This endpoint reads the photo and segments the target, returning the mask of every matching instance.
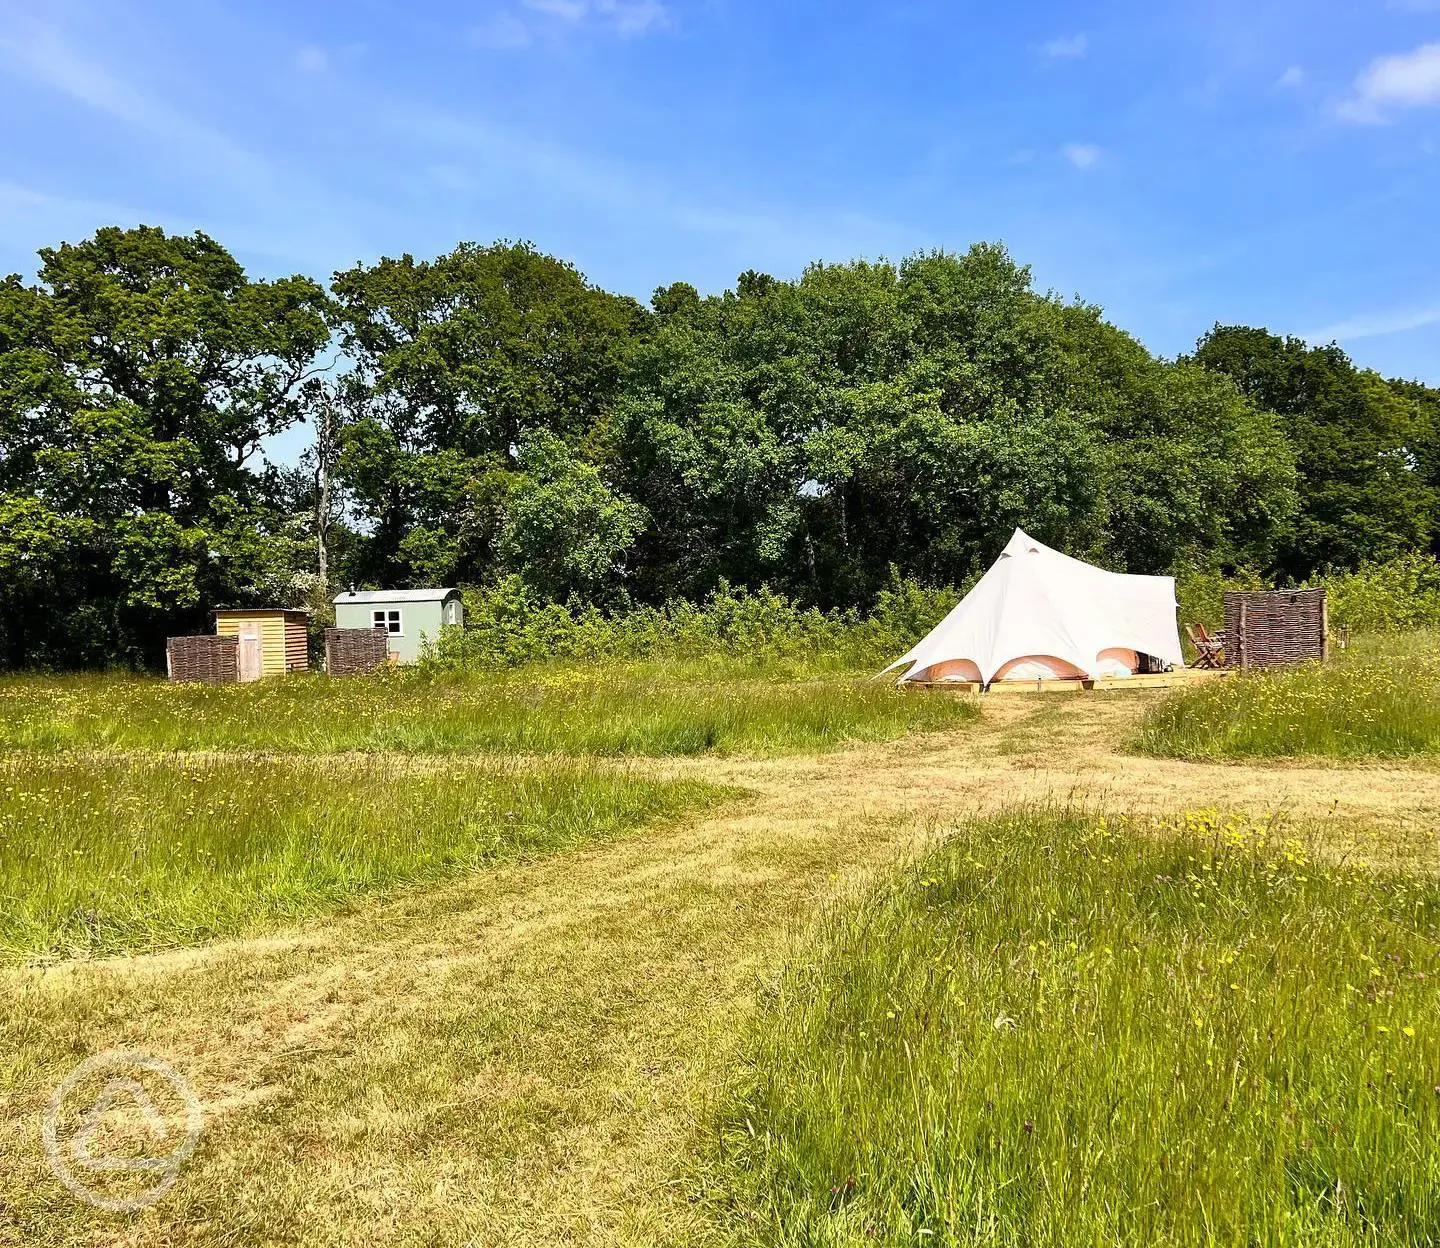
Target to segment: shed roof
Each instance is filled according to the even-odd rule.
[[[213,613],[217,616],[228,615],[246,615],[275,614],[309,616],[310,612],[300,608],[262,607],[248,608],[215,608]]]
[[[453,595],[458,595],[459,591],[454,588],[423,588],[374,591],[348,591],[337,595],[333,601],[337,604],[364,604],[377,603],[442,601]]]

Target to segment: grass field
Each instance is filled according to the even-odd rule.
[[[700,781],[653,779],[625,771],[568,763],[539,766],[457,763],[424,767],[382,759],[335,760],[159,755],[121,758],[10,757],[0,767],[0,957],[157,949],[292,922],[380,890],[576,845],[714,800],[723,791]]]
[[[302,677],[220,687],[174,686],[155,679],[90,677],[0,679],[0,750],[248,750],[317,754],[349,752],[659,755],[817,750],[852,741],[888,740],[910,731],[942,729],[972,720],[979,712],[969,699],[912,697],[883,682],[851,677],[787,678],[782,670],[757,672],[734,665],[679,668],[633,664],[591,670],[569,667],[489,675],[396,672],[361,678]]]
[[[1172,1226],[1174,1244],[1243,1224],[1242,1243],[1402,1242],[1433,1208],[1433,1108],[1413,1098],[1435,1083],[1432,887],[1440,814],[1440,771],[1423,758],[1299,768],[1267,757],[1214,763],[1135,754],[1130,746],[1157,693],[966,701],[901,694],[789,731],[781,698],[851,686],[729,665],[708,673],[629,665],[585,677],[572,670],[429,682],[286,682],[253,690],[171,691],[153,682],[11,681],[3,764],[5,942],[27,955],[0,961],[0,1244],[45,1245],[598,1245],[734,1248],[758,1242],[844,1244],[862,1207],[878,1218],[918,1211],[980,1129],[950,1071],[979,1060],[995,1082],[994,1149],[976,1154],[964,1182],[1015,1181],[992,1194],[995,1216],[1054,1209],[1053,1242],[1120,1242],[1105,1226]],[[82,1058],[116,1048],[156,1054],[185,1075],[205,1108],[201,1144],[161,1203],[139,1214],[105,1213],[75,1199],[52,1174],[40,1144],[48,1097]],[[1156,817],[1220,804],[1251,826],[1305,828],[1301,847],[1208,847],[1212,833],[1162,849]],[[915,1054],[934,1172],[915,1164],[893,1078]],[[1114,811],[1102,839],[1094,823],[1031,822],[1027,840],[990,817],[1013,806]],[[852,1102],[875,1116],[867,1140],[800,1111]],[[892,1242],[943,1243],[941,1224],[874,1223]],[[849,1026],[880,983],[892,990],[869,1040]],[[871,1063],[872,1085],[852,1089],[816,1062]],[[873,1172],[827,1169],[838,1148],[874,1148]],[[1281,1224],[1253,1212],[1281,1180],[1290,1183],[1273,1208],[1309,1210]],[[624,760],[562,757],[600,739],[635,751]],[[1212,1211],[1174,1168],[1180,1157],[1219,1192]],[[962,829],[949,859],[928,859],[936,829]],[[1217,1087],[1237,1080],[1246,1093],[1217,1119]],[[932,997],[944,1026],[912,1027]],[[675,733],[708,717],[729,735]],[[1300,1134],[1325,1109],[1336,1134]],[[1160,1166],[1138,1123],[1170,1145]],[[1080,1044],[1089,1028],[1116,1040],[1107,1050]],[[1009,1135],[1052,1146],[1040,1160]],[[1114,1197],[1129,1182],[1149,1205]],[[1097,1087],[1125,1111],[1111,1122]]]
[[[892,884],[830,913],[813,948],[757,1014],[752,1082],[729,1115],[730,1156],[758,1244],[1429,1243],[1440,1220],[1440,1100],[1433,1075],[1440,1066],[1440,883],[1320,862],[1273,824],[1201,813],[1133,828],[1126,819],[1030,809],[971,825]]]
[[[1296,756],[1399,757],[1440,752],[1440,662],[1433,650],[1417,652],[1377,655],[1363,651],[1336,663],[1252,674],[1203,684],[1175,694],[1152,707],[1141,722],[1134,743],[1141,752],[1179,758],[1228,758]]]

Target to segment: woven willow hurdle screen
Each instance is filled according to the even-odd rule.
[[[325,654],[326,672],[333,676],[371,671],[388,661],[388,634],[380,629],[359,629],[327,628],[325,636]]]
[[[167,638],[167,668],[170,681],[215,684],[231,683],[238,681],[238,640],[234,636],[196,635]]]
[[[1260,668],[1283,666],[1328,657],[1328,613],[1325,589],[1272,591],[1232,591],[1224,593],[1225,637],[1224,649],[1227,667]]]

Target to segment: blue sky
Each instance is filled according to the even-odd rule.
[[[471,4],[356,0],[0,3],[0,270],[33,274],[35,249],[113,222],[210,231],[259,275],[329,272],[385,254],[435,255],[463,239],[525,238],[576,263],[594,282],[641,297],[677,278],[717,291],[747,267],[792,276],[809,260],[888,256],[997,238],[1033,268],[1037,286],[1084,296],[1160,353],[1183,352],[1217,319],[1340,341],[1361,364],[1440,384],[1440,0],[1063,4],[714,0],[471,0]]]

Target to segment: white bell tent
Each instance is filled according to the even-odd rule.
[[[1131,675],[1139,670],[1141,653],[1177,667],[1184,666],[1177,626],[1174,578],[1113,573],[1057,552],[1017,529],[996,562],[957,606],[929,634],[885,671],[910,666],[901,680],[930,682],[1100,678]]]

